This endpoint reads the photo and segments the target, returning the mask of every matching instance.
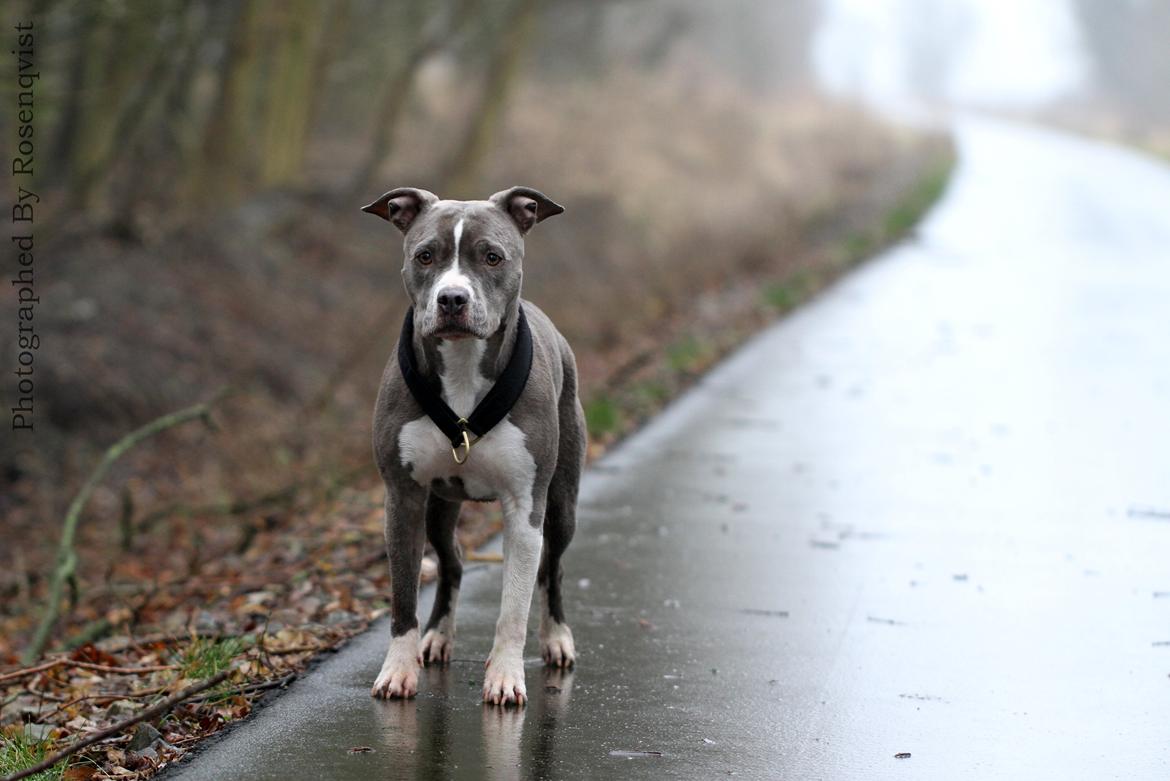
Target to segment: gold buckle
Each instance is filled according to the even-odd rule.
[[[465,418],[461,418],[456,422],[462,427],[463,442],[458,446],[452,448],[452,452],[454,460],[457,465],[463,465],[467,460],[472,446],[478,439],[474,441],[470,440],[469,432],[467,428],[468,422]],[[460,449],[462,449],[463,455],[462,460],[460,457]]]

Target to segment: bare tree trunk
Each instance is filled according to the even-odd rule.
[[[310,89],[310,103],[307,109],[307,121],[310,134],[315,127],[325,103],[330,67],[336,59],[337,53],[343,49],[345,37],[350,27],[352,13],[352,0],[335,0],[330,6],[322,26],[322,31],[317,40]]]
[[[66,101],[58,129],[51,146],[52,152],[49,157],[52,166],[51,179],[54,183],[66,180],[74,173],[72,156],[80,142],[80,132],[86,101],[86,77],[90,64],[95,36],[95,29],[99,22],[99,15],[92,6],[86,6],[85,10],[78,12],[76,17],[65,93]]]
[[[276,6],[277,29],[273,34],[277,38],[267,81],[266,98],[262,131],[263,147],[260,163],[260,180],[262,185],[270,186],[291,184],[299,178],[302,171],[308,132],[309,109],[311,105],[310,92],[314,70],[313,55],[313,31],[317,16],[312,12],[323,8],[309,0],[287,0]]]
[[[429,22],[416,13],[409,21],[408,34],[412,39],[407,55],[398,62],[387,79],[374,117],[373,132],[366,155],[351,178],[348,197],[355,198],[371,188],[381,168],[393,150],[395,132],[400,121],[419,68],[434,54],[443,47],[443,42],[454,36],[465,21],[474,16],[479,0],[452,0],[440,15],[432,16]]]
[[[112,172],[118,162],[129,155],[160,161],[147,172],[136,172],[131,183],[118,178],[108,200],[115,204],[111,221],[115,228],[127,235],[137,236],[140,230],[135,220],[136,209],[143,200],[172,196],[176,189],[176,169],[182,170],[184,156],[189,152],[185,137],[190,123],[188,113],[190,92],[199,52],[208,32],[210,16],[206,8],[195,4],[177,20],[182,26],[179,37],[168,54],[169,66],[165,77],[155,84],[151,95],[133,117],[133,130],[115,146],[107,166]]]
[[[511,11],[511,20],[498,40],[487,70],[482,101],[474,113],[470,124],[448,168],[443,187],[445,197],[468,197],[475,185],[484,159],[500,122],[519,67],[535,27],[541,0],[516,0]]]
[[[254,161],[250,154],[249,137],[254,125],[258,69],[258,51],[261,35],[257,0],[243,0],[237,5],[234,21],[228,28],[227,51],[221,66],[216,96],[204,127],[199,164],[193,173],[195,195],[200,201],[229,200],[239,194],[248,178],[254,173]]]
[[[158,84],[165,84],[172,69],[172,50],[182,42],[187,32],[189,0],[179,0],[176,6],[170,9],[160,23],[161,32],[149,66],[127,98],[118,104],[111,135],[97,159],[82,172],[77,182],[76,196],[83,205],[90,202],[99,184],[116,164],[120,158],[134,143],[137,134],[145,124],[144,119],[151,105],[158,97]]]

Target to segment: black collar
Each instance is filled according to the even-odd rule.
[[[450,441],[454,450],[464,447],[464,461],[472,443],[468,434],[481,438],[503,419],[515,405],[525,387],[531,369],[533,350],[531,334],[523,308],[519,306],[518,312],[516,338],[509,361],[485,397],[465,419],[458,416],[443,400],[435,383],[430,382],[418,369],[413,347],[413,308],[408,309],[399,339],[398,360],[402,375],[413,397],[427,415]],[[456,461],[462,463],[456,451]]]

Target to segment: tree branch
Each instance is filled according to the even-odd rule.
[[[43,651],[60,610],[60,603],[64,586],[76,570],[76,554],[73,543],[81,513],[96,488],[116,461],[128,451],[145,440],[165,430],[196,419],[202,420],[209,425],[211,406],[223,396],[223,390],[210,400],[161,417],[130,433],[112,445],[71,502],[64,521],[61,539],[58,548],[56,569],[53,574],[43,616],[32,641],[23,654],[23,661],[27,664],[38,658]]]
[[[177,704],[218,684],[227,678],[232,670],[227,669],[206,680],[182,690],[131,717],[116,723],[106,728],[90,733],[81,739],[47,757],[35,765],[5,777],[1,781],[18,781],[36,774],[53,766],[62,760],[91,745],[114,735],[128,727],[143,721],[168,712]]]
[[[62,658],[58,658],[36,666],[20,669],[0,675],[0,682],[3,682],[50,670],[60,666],[74,667],[113,674],[144,674],[177,669],[179,665],[158,665],[131,667],[114,666]]]

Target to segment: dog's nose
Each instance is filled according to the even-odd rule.
[[[456,315],[462,312],[465,308],[469,299],[468,293],[465,289],[456,287],[446,287],[439,291],[437,295],[437,304],[441,313],[447,315]]]

